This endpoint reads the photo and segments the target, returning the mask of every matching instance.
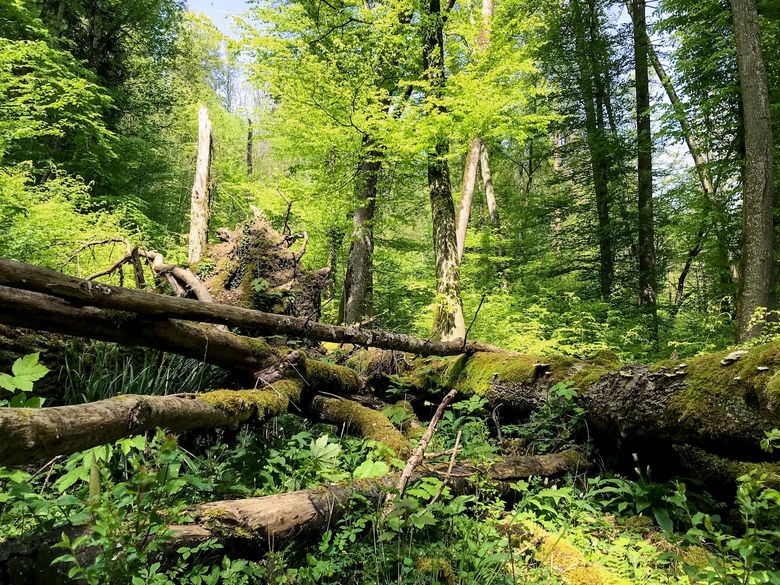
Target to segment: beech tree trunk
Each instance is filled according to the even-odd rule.
[[[373,251],[374,247],[373,224],[376,207],[377,188],[381,166],[380,153],[375,147],[372,138],[366,134],[363,139],[360,161],[356,177],[355,191],[358,202],[353,215],[353,232],[349,250],[341,304],[339,312],[340,322],[348,324],[360,323],[373,317]]]
[[[656,299],[656,290],[657,286],[654,232],[652,163],[652,142],[650,112],[650,99],[648,65],[648,39],[646,23],[645,0],[633,0],[633,29],[635,64],[637,123],[638,214],[639,220],[638,248],[639,260],[639,304],[647,308],[653,317],[653,331],[657,336]]]
[[[210,209],[210,173],[212,145],[211,123],[208,116],[208,109],[201,105],[198,117],[198,134],[197,155],[195,175],[191,197],[190,229],[188,244],[188,260],[190,264],[195,264],[200,261],[207,244]]]
[[[773,209],[773,151],[772,130],[765,65],[761,48],[758,15],[755,0],[731,0],[743,112],[745,155],[743,179],[743,220],[742,249],[737,312],[738,340],[744,340],[757,335],[761,327],[757,325],[751,327],[750,323],[755,310],[760,307],[772,308],[772,290],[775,283],[773,250],[774,240]]]
[[[447,158],[449,146],[446,137],[440,137],[428,155],[428,181],[432,215],[434,248],[436,268],[438,304],[432,331],[444,342],[465,338],[465,326],[460,289],[459,267],[455,226],[455,216]],[[426,17],[428,22],[424,29],[423,62],[433,95],[439,95],[444,87],[445,77],[443,25],[440,0],[429,0]]]
[[[489,156],[487,147],[483,142],[481,150],[480,161],[481,165],[480,168],[482,176],[490,223],[496,228],[499,224],[499,214],[495,196],[494,188],[492,179],[492,175],[489,164]]]
[[[574,26],[575,41],[578,63],[578,79],[579,89],[585,115],[585,133],[590,155],[598,223],[597,234],[599,250],[599,277],[601,298],[608,299],[611,293],[614,268],[614,261],[612,247],[612,229],[610,221],[609,165],[605,142],[603,113],[600,106],[597,110],[596,96],[594,88],[595,67],[593,46],[597,43],[590,32],[587,38],[584,29],[586,25],[579,0],[574,0],[572,4],[575,19]]]
[[[477,181],[477,174],[479,169],[480,155],[482,148],[482,142],[478,137],[471,141],[465,163],[463,179],[461,189],[461,193],[456,216],[457,221],[456,234],[458,261],[461,262],[465,251],[465,239],[468,227],[475,189]]]

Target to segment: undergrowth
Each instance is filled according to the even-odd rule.
[[[720,502],[694,484],[677,481],[658,483],[638,467],[633,477],[581,474],[554,479],[532,478],[499,488],[481,472],[472,477],[469,493],[456,493],[437,478],[423,477],[411,483],[389,512],[359,494],[348,502],[346,513],[316,539],[278,546],[259,556],[256,549],[269,543],[251,543],[242,549],[224,549],[216,539],[170,551],[170,525],[190,521],[189,509],[204,501],[269,495],[397,473],[403,465],[382,444],[345,435],[337,428],[284,414],[260,429],[244,428],[238,434],[191,433],[176,437],[164,433],[130,438],[51,461],[36,469],[0,469],[0,541],[39,534],[58,534],[53,561],[73,579],[84,583],[149,584],[346,584],[389,583],[435,584],[600,583],[780,583],[780,493],[765,486],[760,475],[742,476],[734,502]],[[553,388],[551,402],[524,426],[501,426],[479,396],[455,404],[445,415],[428,451],[446,463],[459,434],[464,449],[458,456],[487,466],[508,451],[530,453],[556,452],[574,446],[586,429],[572,389],[562,384]],[[147,366],[171,370],[154,376],[145,368],[121,373],[132,388],[159,379],[158,391],[164,391],[175,378],[178,365],[150,361]],[[24,376],[38,375],[31,357],[17,367],[19,389],[27,398],[32,388]],[[112,366],[109,361],[95,369],[95,381]],[[767,450],[777,446],[776,432],[765,440]]]

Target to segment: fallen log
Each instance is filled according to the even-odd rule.
[[[349,511],[352,498],[360,494],[363,506],[366,500],[377,506],[388,492],[396,487],[398,476],[391,475],[375,479],[355,481],[349,484],[324,486],[319,488],[263,497],[213,502],[199,506],[192,513],[195,524],[172,526],[174,544],[183,538],[188,542],[201,542],[210,538],[251,540],[263,550],[275,550],[296,539],[306,539],[334,527],[337,520]],[[421,466],[415,478],[434,476],[446,481],[458,493],[471,488],[467,478],[479,476],[506,483],[535,476],[555,477],[566,473],[586,470],[591,465],[583,452],[574,449],[554,454],[509,458],[486,468],[468,463],[459,464],[457,474],[449,478],[446,463],[434,466]]]
[[[394,379],[407,385],[410,395],[440,394],[442,388],[456,388],[465,398],[475,394],[485,397],[493,409],[498,407],[503,420],[515,421],[542,407],[551,398],[551,389],[555,384],[564,383],[576,388],[578,404],[584,408],[590,430],[603,446],[614,446],[623,452],[668,453],[671,445],[682,444],[692,445],[721,456],[738,460],[765,460],[770,458],[758,445],[767,431],[780,427],[780,341],[752,348],[733,359],[730,350],[699,356],[686,361],[677,360],[651,365],[622,366],[614,356],[603,354],[586,361],[564,356],[507,355],[482,353],[439,359],[393,360]],[[377,372],[391,363],[386,352],[370,351],[354,356],[349,363],[361,374],[367,372],[376,382]]]
[[[456,341],[446,342],[421,339],[406,335],[378,330],[324,324],[308,318],[280,315],[231,305],[199,302],[195,300],[164,296],[138,290],[101,284],[6,259],[0,259],[0,285],[41,293],[63,299],[75,304],[131,312],[149,320],[176,319],[220,324],[251,329],[264,336],[282,335],[321,341],[369,346],[427,356],[434,355],[455,355],[479,351],[504,352],[498,348],[485,343]]]
[[[251,385],[272,383],[285,377],[303,378],[308,386],[314,388],[326,384],[330,392],[343,395],[356,394],[361,390],[362,384],[356,373],[348,368],[324,363],[306,357],[302,352],[273,347],[263,340],[240,336],[211,326],[190,324],[180,321],[166,319],[150,320],[133,313],[76,306],[51,296],[0,286],[0,323],[37,330],[113,342],[125,345],[147,347],[194,358],[238,373]]]
[[[279,549],[293,542],[304,543],[331,529],[352,509],[355,496],[361,496],[361,508],[367,502],[377,507],[384,496],[398,481],[397,476],[391,476],[256,498],[220,501],[204,504],[192,510],[193,523],[170,525],[170,539],[164,549],[164,554],[173,554],[181,546],[193,547],[210,539],[217,539],[233,557],[260,558],[266,551]],[[62,528],[41,535],[14,539],[0,543],[0,582],[4,585],[50,585],[69,582],[66,565],[49,565],[63,551],[51,547],[61,540]],[[500,483],[512,482],[534,476],[555,476],[587,469],[590,464],[583,451],[572,450],[561,453],[541,456],[511,458],[498,463],[486,470],[468,463],[459,464],[460,474],[446,481],[459,494],[474,487],[466,479],[476,476],[488,477]],[[418,468],[417,477],[434,476],[445,479],[447,464]],[[84,533],[84,528],[66,530],[72,540]],[[87,560],[96,552],[83,549],[82,553]]]
[[[282,380],[262,390],[223,390],[200,394],[183,394],[163,396],[123,395],[113,398],[80,405],[32,409],[28,408],[0,408],[0,466],[23,464],[60,455],[67,455],[161,427],[174,432],[203,428],[234,427],[245,422],[259,423],[286,412],[290,402],[300,402],[303,386],[302,381]]]

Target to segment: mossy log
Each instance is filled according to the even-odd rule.
[[[440,392],[442,388],[456,388],[462,396],[479,395],[485,397],[493,408],[498,407],[502,421],[513,422],[540,408],[549,400],[551,388],[558,383],[567,383],[577,390],[579,403],[585,410],[590,430],[605,444],[613,445],[623,451],[668,452],[668,447],[677,444],[691,445],[721,456],[750,461],[768,459],[759,444],[767,431],[780,426],[780,341],[752,348],[736,359],[727,351],[700,356],[686,361],[670,361],[650,366],[640,365],[624,366],[611,354],[601,354],[588,361],[564,356],[539,356],[484,353],[443,358],[389,359],[389,353],[375,350],[359,352],[346,363],[378,385],[381,379],[379,372],[391,370],[395,380],[407,384],[410,394],[418,396]]]
[[[350,510],[354,496],[361,496],[358,506],[365,506],[366,501],[378,506],[388,491],[397,488],[398,476],[389,475],[379,478],[354,481],[348,484],[323,486],[318,488],[256,498],[222,501],[201,505],[191,512],[195,524],[172,526],[174,543],[185,541],[191,544],[213,538],[229,540],[252,540],[262,551],[286,546],[292,539],[304,540],[333,527],[338,519]],[[535,476],[556,476],[582,469],[588,465],[582,452],[573,450],[553,455],[517,457],[505,460],[493,466],[478,466],[468,463],[459,464],[457,473],[447,474],[448,463],[419,467],[414,478],[433,476],[441,478],[457,492],[473,490],[473,484],[464,479],[477,476],[486,477],[498,482],[511,482]]]
[[[417,338],[403,334],[346,326],[338,326],[318,323],[312,314],[302,317],[274,314],[233,305],[200,302],[196,300],[164,296],[139,290],[102,284],[26,264],[0,258],[0,285],[36,292],[63,299],[77,306],[87,306],[136,314],[142,319],[155,320],[177,319],[227,325],[244,329],[263,336],[283,335],[323,342],[344,343],[402,351],[422,355],[455,355],[480,351],[502,351],[487,344],[476,342],[442,342]]]
[[[312,402],[312,411],[323,420],[348,430],[353,430],[360,436],[383,443],[392,449],[396,456],[405,458],[411,450],[411,445],[409,441],[390,421],[386,415],[381,412],[362,405],[354,401],[320,396],[316,396]]]
[[[282,380],[265,389],[239,391],[223,390],[200,394],[184,394],[161,396],[123,395],[86,404],[46,408],[0,408],[0,465],[16,465],[72,453],[159,428],[177,432],[200,428],[234,427],[248,421],[259,423],[288,411],[289,402],[300,402],[303,385],[302,381]]]
[[[240,375],[243,380],[254,385],[268,383],[287,377],[302,377],[312,389],[324,384],[333,393],[356,394],[362,389],[362,382],[353,370],[307,358],[302,352],[273,347],[261,339],[240,336],[209,325],[192,324],[170,319],[150,320],[129,312],[75,306],[65,301],[48,295],[0,286],[0,323],[30,329],[119,343],[123,345],[148,347],[197,359],[226,369]]]

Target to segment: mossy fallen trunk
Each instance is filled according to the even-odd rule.
[[[150,320],[133,313],[83,306],[75,306],[58,298],[38,293],[0,286],[0,323],[25,328],[118,343],[123,345],[148,347],[197,359],[226,369],[239,375],[243,382],[258,384],[270,383],[289,376],[301,377],[312,389],[324,383],[329,386],[329,391],[355,394],[361,390],[362,382],[353,370],[308,358],[300,351],[290,351],[285,347],[272,346],[264,340],[237,335],[213,326],[192,324],[170,319]]]
[[[266,389],[238,391],[222,390],[201,394],[185,394],[162,396],[123,395],[108,399],[80,405],[34,409],[28,408],[0,408],[0,465],[16,465],[72,453],[156,429],[162,428],[175,432],[201,428],[233,427],[249,421],[260,423],[270,418],[287,412],[290,402],[300,402],[303,385],[302,381],[280,380]]]
[[[624,451],[667,452],[671,445],[682,444],[691,445],[722,456],[751,461],[767,459],[759,444],[767,431],[780,426],[780,341],[753,348],[735,359],[730,351],[709,354],[683,361],[666,362],[650,366],[642,365],[622,366],[615,356],[602,353],[587,361],[564,356],[539,356],[485,353],[444,358],[399,359],[386,352],[376,350],[357,352],[347,363],[380,388],[385,371],[391,375],[394,382],[406,386],[410,394],[420,397],[455,387],[463,398],[475,394],[485,397],[493,408],[498,407],[503,422],[515,423],[540,408],[550,399],[552,386],[564,382],[577,390],[579,403],[585,410],[590,431],[604,444]]]

